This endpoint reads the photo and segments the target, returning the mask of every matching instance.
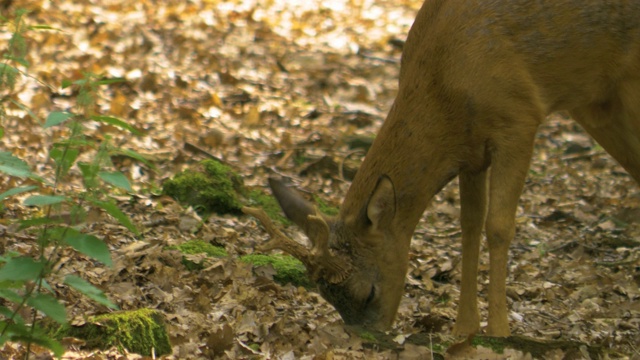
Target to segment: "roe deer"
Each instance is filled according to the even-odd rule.
[[[314,245],[310,250],[270,230],[273,239],[267,248],[281,247],[304,261],[324,297],[338,310],[345,322],[385,328],[392,324],[402,295],[412,234],[430,199],[455,177],[459,176],[463,257],[460,301],[454,331],[459,336],[480,331],[477,292],[479,245],[484,227],[488,241],[490,263],[488,295],[488,335],[510,336],[506,298],[506,282],[509,245],[515,234],[515,213],[528,170],[537,128],[552,111],[565,110],[640,183],[640,0],[428,0],[423,4],[409,33],[402,56],[398,95],[380,131],[355,177],[337,218],[317,216],[312,205],[276,179],[269,182],[286,215],[305,231]]]

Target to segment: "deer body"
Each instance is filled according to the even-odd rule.
[[[323,296],[335,306],[347,323],[362,323],[381,328],[391,326],[403,291],[411,236],[430,199],[455,176],[459,176],[463,251],[461,293],[454,333],[463,335],[479,331],[477,296],[478,259],[482,229],[486,231],[490,254],[488,335],[504,336],[510,335],[506,299],[508,247],[515,234],[515,212],[529,167],[536,129],[550,112],[565,109],[640,183],[640,0],[427,0],[419,12],[407,39],[402,57],[398,95],[378,135],[356,175],[337,218],[318,220],[327,227],[313,225],[307,216],[315,214],[312,206],[277,180],[271,180],[271,187],[287,215],[305,230],[315,244],[324,244],[327,252],[349,265],[338,270],[319,261],[309,263]],[[338,281],[334,274],[347,271]],[[325,240],[314,241],[320,232]]]

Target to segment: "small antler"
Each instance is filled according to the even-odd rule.
[[[329,249],[329,239],[330,231],[329,226],[325,220],[316,209],[316,215],[308,215],[309,236],[313,246],[310,252],[312,259],[320,265],[311,276],[317,278],[320,274],[318,273],[321,267],[325,272],[326,280],[331,283],[339,283],[345,280],[350,273],[351,267],[347,261],[339,257],[332,255]]]
[[[328,224],[320,214],[316,211],[316,215],[308,215],[308,221],[309,227],[308,234],[313,245],[311,250],[291,239],[281,232],[262,209],[243,207],[241,212],[255,217],[263,226],[271,239],[257,249],[264,252],[276,249],[280,249],[290,254],[301,261],[310,273],[312,279],[316,281],[321,278],[330,283],[339,283],[344,281],[348,277],[351,270],[350,264],[341,257],[332,255],[329,249],[329,240],[330,230]]]
[[[270,237],[270,240],[258,247],[258,251],[265,252],[277,249],[282,250],[290,254],[304,263],[308,268],[311,264],[311,254],[307,248],[288,237],[275,227],[268,215],[261,209],[246,207],[242,207],[242,212],[248,215],[255,217],[263,226]]]

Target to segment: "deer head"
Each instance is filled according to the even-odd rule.
[[[379,180],[367,204],[358,215],[329,217],[318,213],[312,204],[308,202],[296,191],[288,187],[281,181],[273,178],[269,179],[270,187],[287,217],[303,230],[312,244],[312,248],[307,248],[287,237],[274,227],[263,211],[244,207],[243,211],[258,218],[271,236],[271,240],[258,250],[265,251],[277,248],[289,253],[304,263],[312,279],[317,285],[322,296],[337,309],[346,324],[363,325],[379,329],[384,329],[392,324],[402,293],[407,266],[407,250],[397,248],[398,244],[386,238],[392,234],[391,228],[395,213],[395,190],[389,178],[383,176]]]

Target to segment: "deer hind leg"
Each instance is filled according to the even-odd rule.
[[[517,206],[524,184],[531,160],[534,139],[539,121],[528,122],[524,119],[510,129],[503,129],[495,143],[495,148],[491,156],[488,214],[486,222],[486,232],[489,248],[490,262],[488,295],[489,309],[487,333],[492,336],[510,336],[506,295],[506,287],[508,252],[509,246],[515,234],[515,217]]]
[[[594,104],[570,111],[573,118],[582,125],[587,132],[613,157],[621,164],[640,185],[640,80],[626,82],[620,86],[617,93],[607,103]]]
[[[477,303],[478,281],[478,262],[481,237],[486,216],[487,192],[487,170],[477,173],[461,173],[459,177],[459,183],[461,202],[462,253],[462,271],[461,290],[456,321],[453,331],[454,335],[470,335],[478,332],[480,327],[479,315]]]

